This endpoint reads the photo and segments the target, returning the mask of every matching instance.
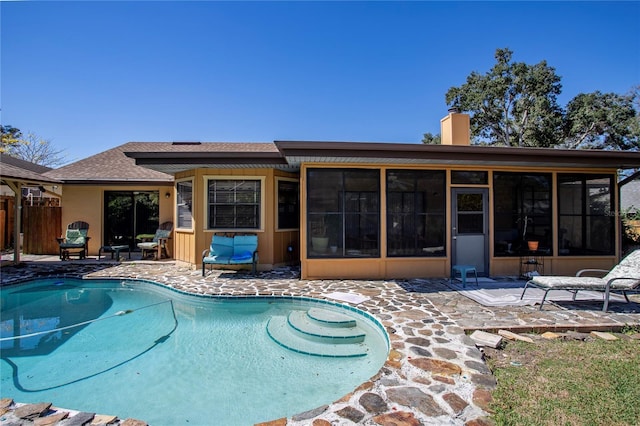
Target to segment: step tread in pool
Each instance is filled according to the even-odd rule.
[[[324,341],[328,343],[355,343],[363,341],[365,337],[365,332],[355,325],[348,327],[337,327],[327,326],[326,323],[316,321],[307,315],[307,311],[294,310],[288,316],[288,322],[291,328],[308,338],[313,340]]]
[[[362,343],[331,343],[310,339],[292,329],[289,323],[287,316],[273,316],[269,321],[266,327],[268,335],[277,343],[282,346],[293,351],[305,354],[328,357],[359,357],[367,355],[368,347]]]
[[[352,327],[356,326],[356,320],[349,316],[344,314],[329,310],[315,307],[317,308],[312,308],[307,311],[307,315],[312,319],[316,321],[324,324],[331,327]]]

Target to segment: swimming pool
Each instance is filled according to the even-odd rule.
[[[389,343],[382,326],[364,312],[330,302],[305,298],[259,297],[230,298],[187,295],[150,282],[130,280],[101,280],[47,279],[1,289],[1,395],[22,402],[50,401],[61,407],[141,419],[151,424],[197,424],[246,425],[292,415],[335,401],[375,375],[387,358]],[[16,340],[15,335],[29,335]]]

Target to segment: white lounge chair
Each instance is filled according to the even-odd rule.
[[[607,312],[609,301],[609,296],[611,292],[622,292],[627,302],[629,302],[626,292],[640,289],[640,249],[637,249],[628,255],[609,271],[597,269],[585,269],[581,270],[574,276],[536,276],[530,279],[526,284],[520,297],[521,301],[528,287],[537,287],[545,292],[539,308],[541,310],[549,291],[554,290],[564,290],[573,292],[573,299],[574,301],[579,290],[594,291],[604,291],[603,311]],[[582,276],[586,273],[592,273],[594,272],[607,273],[602,278],[590,276]]]

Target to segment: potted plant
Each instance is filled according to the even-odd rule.
[[[326,252],[328,246],[329,238],[327,235],[327,227],[324,214],[318,220],[311,222],[311,239],[312,247],[314,252],[322,253]]]
[[[534,240],[527,240],[527,229],[529,225],[533,223],[533,218],[529,217],[526,213],[524,217],[518,220],[522,222],[523,226],[522,240],[527,242],[527,246],[530,251],[534,251],[538,250],[539,242],[540,241]]]

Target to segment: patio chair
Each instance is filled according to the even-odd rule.
[[[61,260],[68,260],[72,254],[78,255],[80,260],[86,258],[88,251],[88,243],[90,239],[88,235],[89,223],[82,221],[77,221],[68,225],[64,237],[56,238],[59,245],[59,255]]]
[[[137,247],[141,249],[143,258],[152,252],[154,259],[159,260],[164,256],[168,258],[169,256],[167,252],[167,240],[169,239],[173,226],[173,222],[168,221],[162,223],[156,231],[151,241],[138,243]]]
[[[564,290],[572,292],[574,301],[579,290],[590,291],[600,291],[604,292],[603,299],[603,312],[607,312],[609,303],[609,297],[611,292],[622,292],[627,302],[629,302],[627,292],[640,289],[640,249],[637,249],[628,255],[609,271],[598,269],[585,269],[578,271],[575,277],[567,276],[536,276],[530,279],[526,284],[520,297],[521,301],[528,287],[536,287],[544,291],[544,294],[539,309],[541,310],[549,291],[554,290]],[[591,273],[594,272],[607,273],[602,278],[591,276],[582,276],[586,273]]]

